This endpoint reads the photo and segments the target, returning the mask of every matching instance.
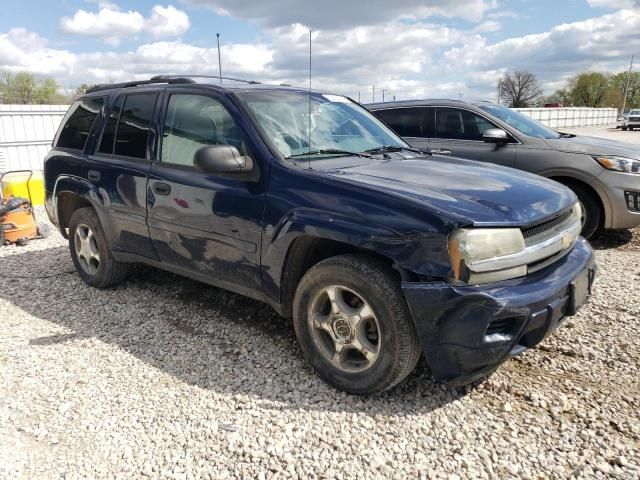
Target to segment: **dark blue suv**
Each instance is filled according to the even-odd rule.
[[[290,87],[197,77],[160,76],[150,80],[95,87],[70,107],[45,162],[46,206],[51,219],[69,240],[70,252],[80,277],[91,286],[107,287],[124,280],[130,263],[146,263],[266,302],[292,321],[303,352],[320,376],[340,389],[361,394],[380,392],[400,383],[414,368],[422,353],[435,379],[461,384],[486,376],[503,361],[539,343],[585,302],[590,292],[595,270],[591,246],[579,236],[581,213],[575,194],[559,183],[509,168],[433,155],[413,149],[360,105],[342,96]]]

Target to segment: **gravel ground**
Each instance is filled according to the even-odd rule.
[[[393,391],[373,398],[354,397],[334,390],[317,378],[301,357],[291,325],[262,304],[167,273],[139,266],[124,284],[110,290],[97,290],[84,285],[73,271],[65,241],[57,234],[24,247],[0,247],[0,477],[7,478],[241,478],[569,478],[640,478],[640,350],[637,339],[640,323],[640,230],[609,233],[594,242],[600,271],[595,294],[584,308],[538,348],[504,364],[493,376],[476,386],[458,389],[432,383],[424,366]]]

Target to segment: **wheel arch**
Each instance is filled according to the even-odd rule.
[[[606,227],[610,217],[608,205],[608,197],[597,190],[593,185],[593,184],[572,176],[561,174],[563,175],[556,175],[547,177],[558,182],[570,188],[572,185],[576,185],[588,191],[597,201],[600,207],[602,215],[601,226]]]

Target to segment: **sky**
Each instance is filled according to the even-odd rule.
[[[207,0],[0,0],[0,71],[26,71],[55,78],[65,90],[79,85],[142,79],[159,74],[218,74],[216,32],[221,34],[222,74],[272,83],[308,85],[309,30],[312,36],[312,87],[343,94],[367,102],[380,99],[384,89],[385,99],[434,98],[495,99],[497,81],[506,71],[531,70],[543,83],[546,94],[562,87],[570,77],[582,71],[593,70],[616,72],[627,69],[633,53],[640,65],[640,0]]]

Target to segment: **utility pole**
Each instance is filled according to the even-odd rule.
[[[385,89],[382,89],[382,102],[385,102]]]
[[[630,63],[626,85],[624,94],[622,110],[620,113],[624,113],[626,107],[626,103],[628,92],[631,76],[634,58],[634,56],[632,55]]]
[[[372,88],[372,103],[375,103],[375,85],[373,85]]]
[[[395,103],[396,99],[396,97],[394,94],[393,96],[393,100]]]
[[[217,41],[217,46],[219,65],[219,76],[220,84],[222,84],[222,76],[221,61],[220,42],[220,33],[216,33]]]
[[[361,93],[362,92],[358,91],[358,103],[361,103]]]

